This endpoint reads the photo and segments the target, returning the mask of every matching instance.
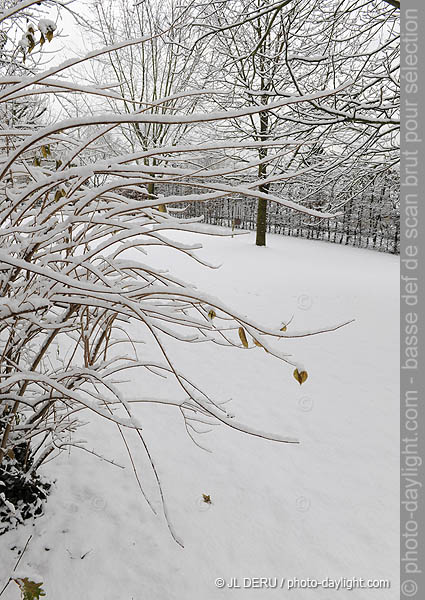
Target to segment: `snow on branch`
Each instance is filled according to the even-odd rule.
[[[19,128],[6,125],[1,133],[0,274],[0,462],[9,460],[17,448],[36,448],[32,464],[38,468],[52,454],[72,445],[72,435],[79,424],[81,411],[112,422],[124,439],[129,428],[137,434],[156,477],[165,515],[166,508],[156,468],[143,436],[143,431],[137,416],[137,401],[158,403],[180,412],[189,435],[194,423],[219,423],[254,436],[283,443],[298,443],[291,435],[265,433],[241,422],[222,408],[223,399],[213,400],[179,369],[169,350],[170,340],[195,344],[209,342],[223,346],[263,351],[293,366],[294,362],[273,343],[283,338],[304,336],[323,331],[288,334],[279,328],[258,324],[181,280],[137,258],[151,247],[166,247],[202,262],[196,252],[199,245],[182,244],[164,235],[166,231],[200,231],[198,219],[180,219],[166,208],[171,204],[238,195],[283,203],[287,207],[318,218],[331,218],[335,213],[320,212],[283,199],[260,187],[266,182],[260,178],[246,185],[233,184],[228,178],[243,170],[255,170],[266,161],[278,165],[285,148],[311,143],[295,137],[252,141],[213,141],[208,137],[192,142],[153,144],[135,152],[106,155],[108,137],[120,126],[185,126],[256,118],[265,111],[276,112],[342,93],[352,85],[351,80],[338,87],[304,95],[295,94],[268,104],[213,112],[155,111],[151,108],[191,96],[188,91],[167,95],[131,112],[99,112],[46,125],[36,119],[20,123]],[[110,86],[89,86],[56,76],[76,65],[152,39],[152,34],[141,38],[111,45],[33,75],[4,76],[1,81],[0,106],[36,98],[41,94],[73,93],[126,102],[124,94],[112,92]],[[135,367],[148,376],[165,377],[175,382],[177,399],[126,399],[119,378]],[[240,162],[232,167],[211,167],[199,163],[199,156],[209,158],[214,150],[242,151]],[[153,187],[156,181],[180,182],[206,191],[181,196],[159,196]],[[159,360],[141,360],[140,341],[155,349]],[[23,2],[1,15],[4,20],[36,2]],[[253,160],[252,149],[267,147],[271,153],[266,159]],[[46,19],[39,22],[41,33],[52,31],[54,23]],[[284,181],[293,171],[272,174]],[[213,91],[198,89],[192,95],[212,95]],[[175,165],[184,156],[185,168]]]

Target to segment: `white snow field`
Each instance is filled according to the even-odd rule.
[[[301,387],[292,376],[292,368],[258,348],[251,350],[172,342],[172,354],[179,366],[217,400],[232,399],[228,407],[238,420],[255,428],[298,437],[300,445],[279,444],[239,433],[222,425],[196,439],[212,452],[204,452],[189,439],[177,408],[164,405],[143,405],[137,412],[160,477],[172,525],[183,542],[184,550],[173,540],[163,516],[155,482],[143,454],[134,443],[135,460],[141,467],[142,483],[158,514],[154,516],[139,490],[116,426],[96,420],[76,433],[77,439],[88,438],[88,447],[125,466],[125,470],[75,448],[44,467],[45,476],[57,480],[42,517],[0,537],[0,590],[30,535],[28,546],[17,568],[18,575],[40,578],[48,600],[187,600],[243,599],[392,600],[398,599],[399,522],[398,287],[399,257],[325,243],[270,235],[267,248],[255,248],[253,234],[223,238],[178,232],[177,239],[204,243],[200,256],[222,266],[212,271],[183,256],[161,248],[150,252],[150,259],[263,324],[276,326],[294,316],[287,333],[331,326],[355,318],[355,322],[335,332],[296,340],[282,340],[277,343],[304,365],[310,376]],[[391,579],[391,589],[349,589],[301,588],[288,590],[288,579]],[[145,380],[126,374],[131,395],[164,395],[168,384],[159,379]],[[278,587],[257,589],[252,578],[278,578]],[[216,587],[216,578],[237,578],[240,588]],[[20,597],[16,584],[11,582],[2,598],[14,600]],[[202,494],[211,495],[211,504],[204,503]],[[138,338],[143,332],[128,332]]]

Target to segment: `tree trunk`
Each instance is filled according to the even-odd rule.
[[[267,215],[267,200],[258,197],[258,200],[256,230],[256,246],[266,246]],[[265,140],[267,139],[268,124],[269,118],[268,113],[262,112],[260,115],[260,139]],[[258,175],[259,179],[266,178],[267,172],[267,164],[261,162],[258,167]],[[267,157],[267,148],[259,148],[259,158],[261,160]],[[262,193],[267,193],[269,189],[269,184],[259,185],[259,191]],[[267,102],[266,98],[263,102]]]
[[[266,237],[267,215],[267,200],[260,198],[258,200],[257,216],[256,229],[256,246],[266,246]]]
[[[155,183],[153,182],[149,182],[147,187],[149,195],[155,195]],[[161,212],[166,213],[167,211],[166,206],[165,204],[161,204],[156,208]],[[155,164],[155,163],[156,162],[152,163]]]

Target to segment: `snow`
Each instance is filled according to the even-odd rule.
[[[46,35],[46,34],[50,32],[54,32],[57,28],[56,24],[52,21],[48,19],[40,19],[38,23],[38,28],[42,34]]]
[[[243,434],[222,424],[194,439],[212,452],[204,452],[186,436],[179,407],[149,402],[151,396],[169,398],[172,390],[166,379],[152,391],[147,375],[138,377],[133,369],[126,384],[127,397],[145,400],[131,408],[141,425],[162,485],[170,522],[184,549],[176,543],[167,528],[155,482],[146,457],[130,435],[131,448],[156,515],[141,495],[117,428],[109,422],[94,419],[78,433],[78,439],[87,438],[86,448],[116,462],[115,466],[75,447],[44,467],[43,474],[57,482],[42,517],[0,537],[0,590],[8,579],[22,549],[32,535],[18,568],[21,577],[36,573],[48,598],[90,600],[127,600],[145,597],[151,600],[211,600],[226,598],[283,598],[287,592],[281,589],[217,589],[215,578],[314,578],[375,578],[391,580],[391,590],[357,589],[349,595],[340,589],[338,598],[395,600],[398,596],[398,478],[398,257],[324,243],[269,235],[267,248],[255,248],[253,235],[221,238],[176,232],[173,237],[183,244],[203,243],[199,256],[222,267],[212,270],[166,248],[150,248],[148,261],[156,267],[167,267],[179,278],[196,283],[200,289],[234,307],[237,312],[275,329],[286,323],[288,336],[295,331],[314,330],[355,318],[354,322],[334,332],[305,338],[280,340],[275,343],[310,375],[302,386],[293,378],[293,366],[282,363],[259,348],[245,349],[224,348],[214,344],[173,344],[171,351],[173,358],[225,411],[255,430],[289,434],[301,444],[282,444]],[[291,589],[294,600],[331,597],[310,589]],[[20,591],[12,581],[3,595],[4,600],[18,600]],[[144,336],[142,329],[130,333],[137,339]],[[205,503],[202,494],[211,496],[211,503]],[[127,258],[137,258],[133,250]]]

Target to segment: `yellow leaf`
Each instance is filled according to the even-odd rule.
[[[58,190],[57,190],[54,197],[54,201],[58,201],[61,198],[67,195],[64,189],[62,188]]]
[[[287,326],[285,325],[283,325],[280,330],[281,331],[286,332],[287,330]]]
[[[34,157],[34,166],[40,166],[41,164],[40,158],[36,157]]]
[[[216,313],[214,309],[212,309],[208,312],[208,316],[211,320],[216,317]]]
[[[48,145],[44,145],[42,146],[41,147],[41,151],[44,158],[47,158],[48,155],[50,155],[50,147]]]
[[[28,44],[28,53],[32,53],[30,52],[35,48],[35,44],[33,36],[31,33],[27,33],[26,38],[27,36]]]
[[[255,346],[260,347],[264,349],[266,353],[270,353],[269,352],[259,341],[254,338],[252,338],[255,345]]]
[[[240,339],[244,347],[244,348],[248,348],[248,343],[244,329],[241,326],[238,331]]]
[[[208,504],[211,504],[211,500],[210,495],[202,494],[203,498],[203,501]]]
[[[48,30],[46,33],[46,37],[49,42],[51,42],[53,38],[53,32],[52,30]]]
[[[26,577],[24,578],[14,578],[13,580],[19,587],[22,593],[22,597],[26,600],[37,600],[41,598],[47,596],[42,588],[43,582],[37,583]]]
[[[300,371],[296,368],[293,373],[294,378],[298,381],[300,385],[306,381],[308,377],[308,373],[304,370]]]
[[[40,47],[42,47],[43,46],[45,42],[45,38],[43,34],[44,33],[41,33],[40,38]]]

